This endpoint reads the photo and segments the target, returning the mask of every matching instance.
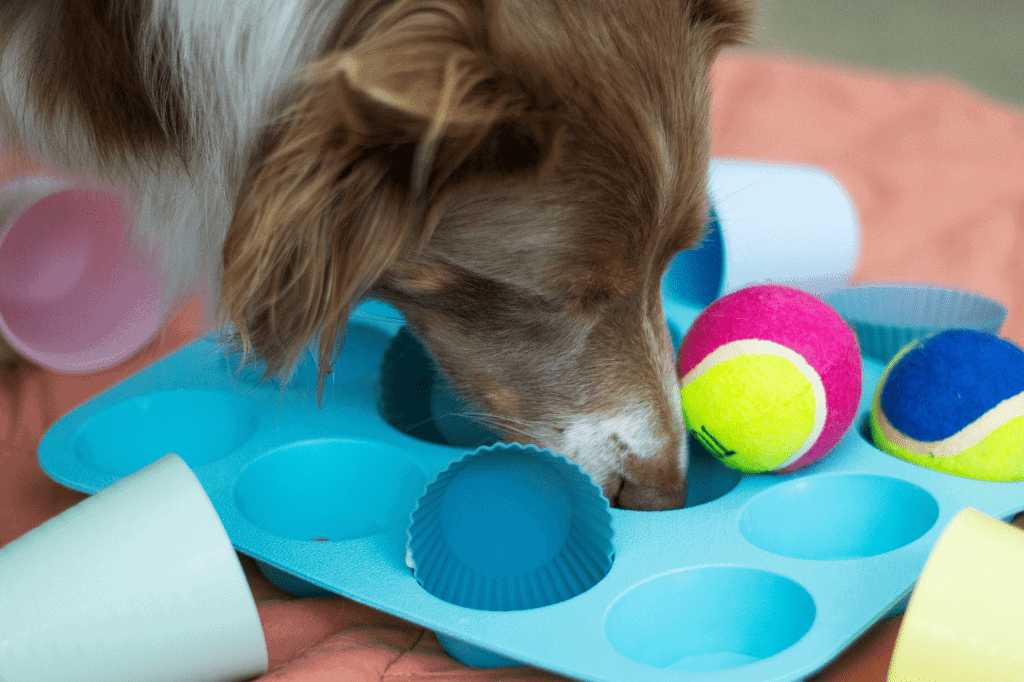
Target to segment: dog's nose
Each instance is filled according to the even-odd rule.
[[[681,508],[685,505],[687,493],[687,486],[685,478],[678,487],[668,490],[648,485],[636,483],[628,480],[624,480],[615,505],[622,509],[644,511],[656,511],[676,509]]]
[[[616,504],[619,508],[646,511],[656,511],[682,508],[686,503],[689,456],[685,427],[680,420],[674,420],[663,427],[665,435],[661,438],[632,443],[623,460],[622,483],[617,495]],[[629,444],[625,439],[619,436],[618,441]]]

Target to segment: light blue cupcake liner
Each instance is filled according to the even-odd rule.
[[[936,332],[957,328],[998,333],[1007,315],[1007,309],[997,302],[974,293],[955,289],[924,285],[879,284],[856,286],[837,290],[821,295],[822,300],[834,308],[853,327],[864,354],[885,363],[910,342]]]
[[[588,474],[564,456],[530,445],[500,443],[473,451],[451,464],[430,483],[416,505],[408,532],[408,555],[417,581],[430,593],[448,602],[469,608],[499,611],[530,609],[564,601],[584,592],[605,577],[613,561],[611,518],[608,501]]]

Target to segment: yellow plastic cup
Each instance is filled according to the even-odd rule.
[[[1024,677],[1024,531],[970,508],[965,508],[950,521],[930,554],[909,602],[897,639],[887,682],[1020,682]]]

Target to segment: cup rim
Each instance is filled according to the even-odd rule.
[[[141,333],[130,335],[136,339],[117,348],[104,349],[98,352],[54,351],[43,351],[25,342],[0,311],[0,333],[11,347],[29,361],[46,368],[61,372],[81,374],[101,371],[120,363],[146,347],[160,331],[170,311],[170,307],[161,294],[159,283],[155,282],[152,288],[153,309],[145,316],[153,319],[138,325]],[[29,174],[8,180],[0,185],[0,198],[6,193],[24,192],[18,199],[21,203],[0,226],[0,253],[13,226],[29,211],[40,202],[51,197],[69,192],[83,192],[103,196],[120,203],[125,216],[125,233],[133,217],[133,211],[125,205],[126,193],[113,184],[99,180],[65,178],[40,174]]]
[[[893,682],[904,679],[915,679],[913,670],[907,669],[915,659],[930,658],[930,653],[940,649],[931,645],[936,639],[936,628],[945,629],[949,624],[919,615],[918,611],[932,612],[934,606],[942,600],[938,590],[949,582],[948,573],[966,569],[975,569],[986,566],[985,556],[1000,547],[1005,548],[1007,538],[1013,537],[1020,546],[1007,559],[1024,555],[1024,531],[969,506],[958,511],[943,529],[925,563],[917,583],[911,595],[896,640],[887,678]],[[958,581],[958,590],[966,589],[975,596],[965,596],[959,600],[976,613],[984,608],[976,595],[980,591],[994,597],[988,584],[973,589],[970,583],[963,585]],[[1019,580],[1020,568],[1016,566],[1016,575],[993,575],[992,571],[973,571],[977,577],[992,580]],[[957,643],[965,638],[952,633],[950,638],[942,638],[942,650],[955,657]],[[1000,629],[997,623],[982,627],[981,634],[990,633]],[[976,654],[983,653],[984,641],[974,648]],[[974,544],[975,552],[963,552]],[[954,680],[960,676],[951,676],[942,679]],[[971,665],[971,660],[964,660],[963,665]],[[957,560],[969,563],[957,566]]]

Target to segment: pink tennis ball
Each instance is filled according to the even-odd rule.
[[[835,310],[815,296],[790,287],[757,284],[717,299],[699,315],[681,343],[677,368],[682,383],[682,409],[688,429],[724,464],[748,473],[789,472],[818,460],[834,447],[852,424],[862,395],[862,360],[854,332]]]

